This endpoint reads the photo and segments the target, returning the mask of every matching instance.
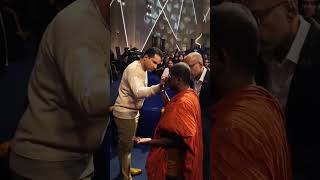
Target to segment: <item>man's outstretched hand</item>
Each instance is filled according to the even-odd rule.
[[[135,135],[132,139],[135,143],[140,144],[148,144],[152,139],[151,138],[147,138],[135,137]]]
[[[167,77],[163,77],[160,81],[160,86],[161,90],[164,90],[168,82],[169,78]]]

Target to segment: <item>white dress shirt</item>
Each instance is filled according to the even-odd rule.
[[[286,104],[291,82],[296,66],[298,63],[300,55],[303,45],[308,33],[311,25],[300,16],[300,25],[297,33],[295,38],[285,59],[281,63],[275,60],[271,61],[266,61],[267,69],[267,88],[279,101],[283,110],[285,110]]]
[[[203,71],[199,79],[200,80],[195,80],[195,79],[193,80],[194,84],[194,89],[198,96],[200,96],[200,95],[202,84],[204,80],[207,70],[207,68],[203,67]]]

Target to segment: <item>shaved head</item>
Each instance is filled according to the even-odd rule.
[[[196,52],[191,52],[193,53],[189,53],[184,59],[184,62],[189,63],[187,62],[194,63],[201,63],[199,64],[203,65],[203,61],[202,56],[200,53]]]
[[[189,65],[192,74],[195,79],[199,79],[201,75],[203,72],[203,62],[202,55],[197,52],[191,52],[193,53],[189,53],[184,59],[184,62]]]
[[[181,79],[185,84],[189,84],[191,80],[191,72],[190,68],[187,64],[183,62],[179,62],[179,63],[173,65],[173,66],[170,70],[170,75],[173,76],[178,77],[176,78],[181,78]]]
[[[258,26],[254,17],[247,7],[237,3],[225,2],[213,8],[212,17],[212,26],[211,31],[213,35],[213,41],[215,54],[220,57],[217,59],[223,59],[223,52],[227,52],[228,55],[232,61],[231,62],[238,65],[249,74],[253,74],[255,72],[255,68],[259,50]]]

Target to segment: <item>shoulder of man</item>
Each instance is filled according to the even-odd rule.
[[[320,62],[318,60],[320,57],[320,52],[319,54],[320,46],[320,24],[313,18],[304,17],[305,20],[310,23],[311,26],[305,41],[303,47],[300,57],[300,59],[303,61],[299,64],[305,65],[306,67],[310,66],[311,68],[314,67],[319,67]]]
[[[209,84],[210,82],[210,72],[211,71],[207,70],[204,78],[203,84]]]

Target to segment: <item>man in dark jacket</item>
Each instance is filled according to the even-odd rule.
[[[197,52],[191,52],[193,53],[189,53],[184,59],[184,62],[188,64],[191,70],[193,77],[190,87],[194,89],[198,95],[199,96],[202,116],[203,141],[204,147],[204,157],[203,155],[204,163],[203,165],[204,169],[204,180],[208,180],[209,178],[209,141],[209,126],[210,128],[209,122],[207,116],[207,108],[209,107],[210,99],[210,95],[212,94],[210,91],[210,85],[209,81],[210,77],[208,69],[204,66],[203,62],[202,55]]]

